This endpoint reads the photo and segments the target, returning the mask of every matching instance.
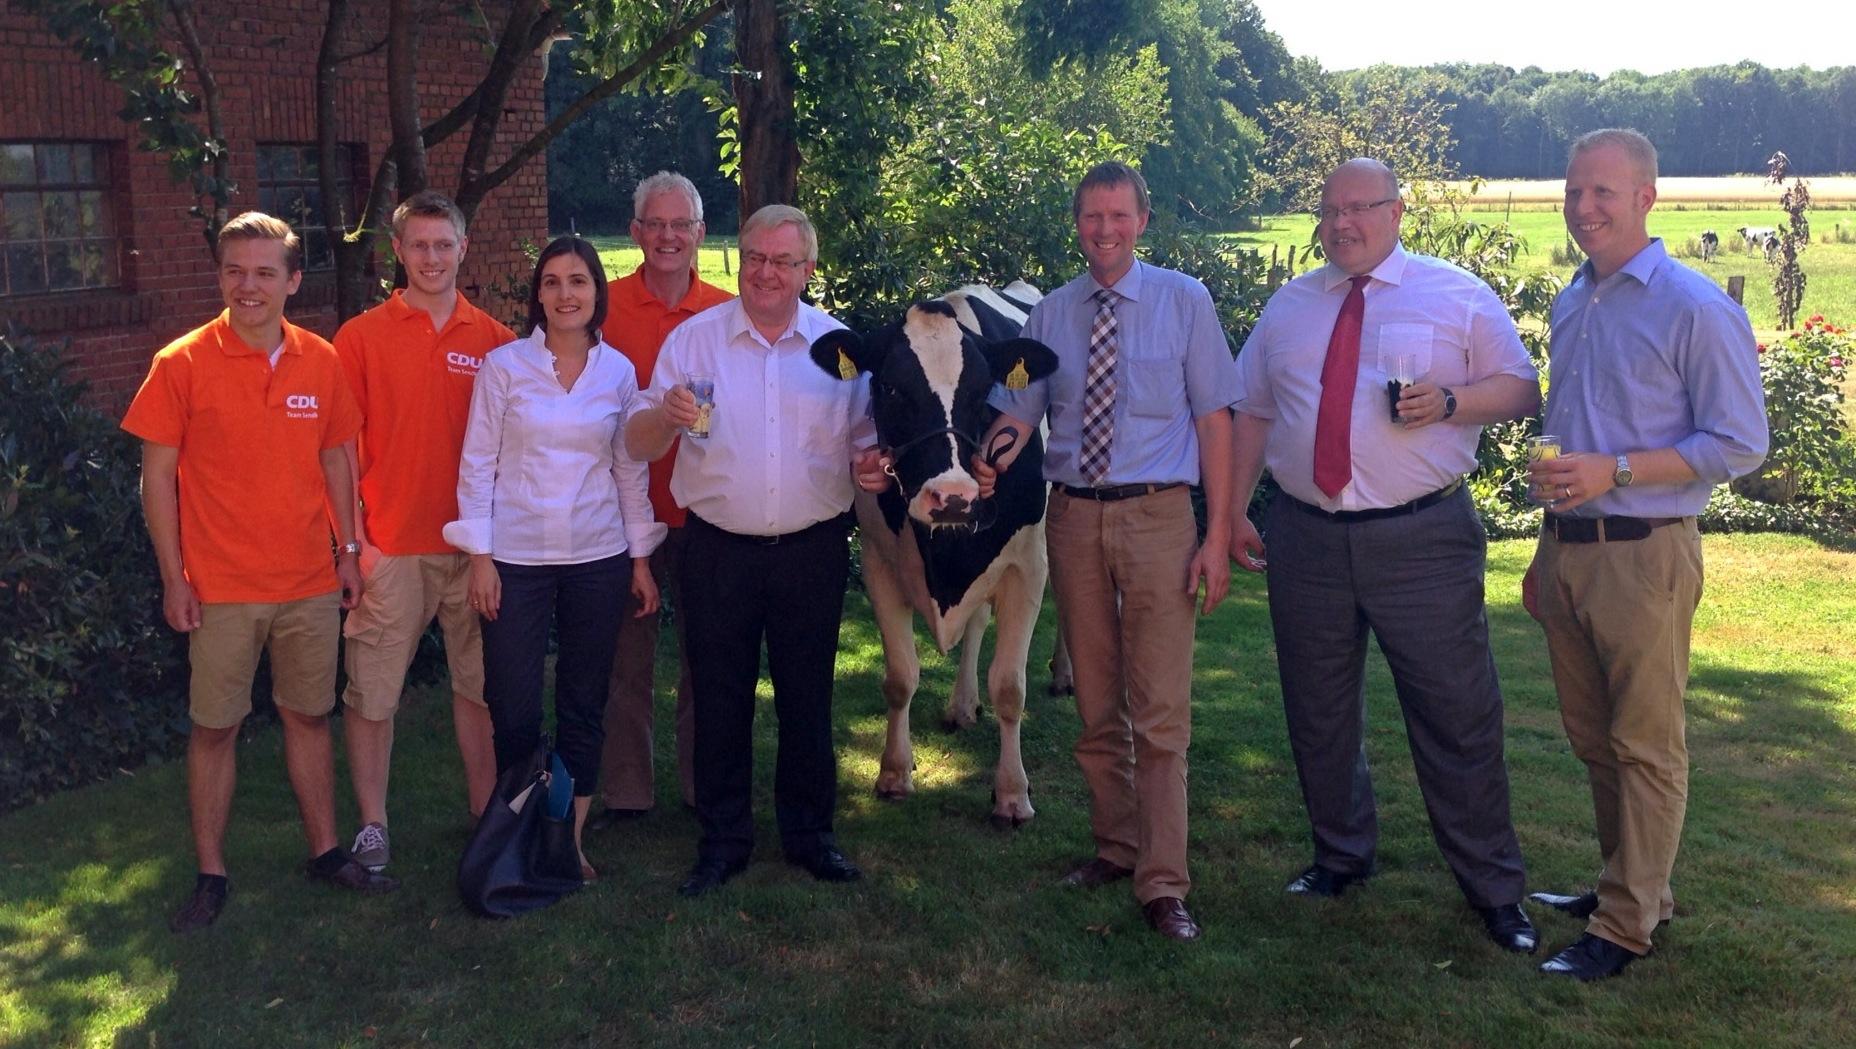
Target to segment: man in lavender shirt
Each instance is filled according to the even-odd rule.
[[[1561,456],[1534,464],[1529,481],[1549,506],[1535,558],[1524,580],[1524,603],[1545,629],[1563,721],[1574,752],[1586,764],[1594,801],[1602,865],[1596,889],[1577,895],[1535,894],[1533,899],[1588,921],[1585,934],[1541,966],[1542,971],[1587,981],[1612,976],[1651,949],[1651,933],[1674,913],[1670,880],[1685,812],[1688,772],[1683,711],[1692,621],[1702,588],[1702,556],[1696,521],[1714,486],[1757,468],[1767,452],[1768,435],[1754,339],[1745,312],[1706,277],[1670,259],[1661,241],[1647,234],[1647,216],[1656,199],[1657,152],[1639,132],[1604,128],[1574,141],[1566,175],[1564,213],[1567,229],[1588,258],[1554,304],[1551,325],[1551,378],[1544,430],[1561,438]]]
[[[1287,722],[1313,838],[1313,863],[1285,887],[1293,896],[1332,897],[1374,874],[1377,824],[1363,734],[1364,666],[1369,629],[1390,665],[1434,838],[1491,939],[1508,951],[1532,952],[1539,938],[1521,907],[1525,872],[1511,817],[1503,744],[1503,702],[1489,645],[1484,599],[1485,534],[1462,477],[1474,470],[1481,426],[1532,414],[1539,400],[1537,373],[1500,301],[1485,283],[1448,262],[1404,252],[1398,237],[1402,208],[1397,181],[1383,163],[1362,157],[1339,166],[1324,183],[1318,232],[1329,263],[1296,279],[1274,294],[1238,359],[1241,395],[1236,405],[1233,555],[1242,567],[1260,572],[1261,539],[1244,513],[1265,464],[1281,490],[1267,512],[1269,597]],[[1386,381],[1403,369],[1414,382],[1390,403]]]

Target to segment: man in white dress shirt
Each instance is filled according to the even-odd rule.
[[[751,736],[762,645],[765,641],[779,727],[774,803],[786,860],[824,881],[855,881],[862,873],[838,848],[832,829],[837,777],[830,716],[836,650],[848,573],[849,512],[854,494],[853,467],[870,474],[877,458],[867,378],[845,383],[822,372],[808,356],[813,340],[843,325],[799,299],[817,264],[817,235],[803,211],[769,204],[742,225],[740,298],[697,314],[667,338],[646,397],[655,406],[637,414],[627,428],[628,448],[639,459],[657,459],[697,417],[697,404],[686,383],[695,375],[714,380],[709,436],[679,441],[671,495],[689,511],[687,548],[681,571],[695,709],[694,780],[702,833],[697,862],[678,892],[691,897],[713,890],[745,867],[753,848]]]
[[[1265,464],[1282,490],[1267,512],[1269,597],[1288,729],[1313,833],[1315,862],[1285,887],[1290,894],[1332,897],[1374,873],[1377,829],[1371,782],[1363,745],[1364,659],[1370,629],[1390,664],[1434,838],[1492,939],[1508,950],[1533,952],[1538,936],[1521,908],[1525,870],[1512,824],[1503,749],[1502,700],[1489,643],[1483,591],[1486,539],[1463,477],[1474,470],[1481,426],[1532,414],[1539,401],[1538,376],[1501,302],[1483,282],[1448,262],[1406,253],[1397,240],[1402,208],[1397,180],[1382,162],[1361,158],[1340,165],[1326,180],[1317,232],[1329,263],[1292,281],[1273,296],[1238,359],[1242,394],[1236,405],[1233,555],[1243,568],[1263,571],[1261,539],[1244,513]],[[1412,356],[1407,385],[1394,404],[1387,385],[1400,355]]]

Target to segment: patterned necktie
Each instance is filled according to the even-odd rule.
[[[1370,276],[1360,275],[1351,278],[1352,286],[1341,307],[1330,338],[1321,377],[1321,391],[1314,440],[1313,478],[1318,488],[1330,498],[1336,498],[1351,480],[1350,430],[1352,406],[1357,382],[1364,303],[1363,289]]]
[[[1113,310],[1122,297],[1111,289],[1100,289],[1092,295],[1098,305],[1093,321],[1086,371],[1080,462],[1082,475],[1093,485],[1100,485],[1108,475],[1110,463],[1110,447],[1114,433],[1113,411],[1116,394],[1115,374],[1118,348],[1118,324]]]

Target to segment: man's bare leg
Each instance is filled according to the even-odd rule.
[[[343,716],[344,743],[361,824],[376,823],[387,826],[386,799],[389,779],[391,754],[394,738],[394,721],[392,717],[376,720],[367,718],[350,706]]]
[[[223,728],[208,728],[194,723],[190,731],[187,754],[189,813],[200,873],[223,876],[227,873],[223,852],[223,843],[236,781],[236,747],[239,725]]]
[[[327,716],[311,717],[280,707],[278,711],[284,728],[285,759],[289,778],[298,803],[305,835],[312,858],[321,856],[337,846],[334,817],[332,742]]]
[[[480,817],[493,790],[496,777],[492,722],[487,707],[454,693],[452,697],[453,721],[466,781],[469,808],[472,818]]]

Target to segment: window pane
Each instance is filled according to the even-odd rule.
[[[0,185],[30,185],[36,181],[34,162],[34,147],[30,144],[16,143],[0,145]]]
[[[95,144],[81,144],[74,147],[73,155],[74,169],[74,180],[80,184],[93,185],[106,181],[107,170],[103,154],[103,147]]]
[[[296,150],[290,147],[272,147],[272,163],[271,180],[276,181],[287,181],[298,178],[298,156]]]
[[[314,147],[303,147],[301,151],[300,177],[312,181],[318,179],[320,171],[318,150]]]
[[[321,208],[322,196],[319,188],[312,186],[304,189],[302,196],[305,213],[304,224],[324,225],[324,216]]]
[[[85,236],[109,236],[109,216],[105,205],[104,194],[100,191],[85,191],[77,194],[79,223]]]
[[[320,270],[331,268],[333,264],[332,254],[326,232],[318,229],[308,231],[304,239],[305,243],[306,268]]]
[[[37,151],[42,181],[52,183],[67,184],[73,181],[72,147],[65,143],[40,143],[37,147]]]
[[[45,291],[45,278],[42,255],[38,244],[25,245],[13,245],[8,248],[9,292],[17,295]]]
[[[79,226],[77,194],[73,191],[46,192],[41,195],[44,220],[44,236],[48,239],[74,238],[80,236],[82,231]]]
[[[275,214],[292,225],[298,227],[299,231],[307,224],[308,213],[304,192],[299,188],[292,187],[278,190],[278,206],[281,210]]]
[[[73,254],[74,243],[69,241],[47,241],[45,251],[48,290],[64,290],[82,286]]]
[[[42,238],[39,199],[39,194],[35,192],[13,192],[0,195],[0,209],[4,209],[7,238],[14,241],[36,241]]]

